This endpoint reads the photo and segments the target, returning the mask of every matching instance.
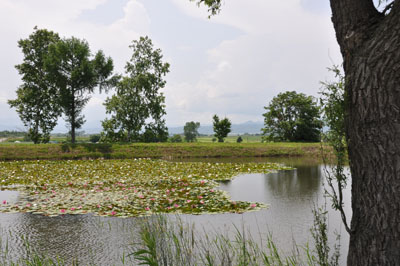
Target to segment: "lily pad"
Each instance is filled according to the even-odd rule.
[[[150,215],[154,213],[183,213],[192,214],[234,212],[240,213],[246,211],[256,210],[266,207],[266,204],[240,201],[232,201],[227,193],[216,189],[219,180],[230,180],[241,173],[264,173],[284,169],[290,169],[279,164],[267,163],[213,163],[191,162],[174,162],[159,160],[142,159],[130,160],[102,160],[61,161],[30,161],[0,162],[0,190],[20,190],[22,196],[19,202],[12,204],[5,202],[0,206],[0,212],[31,212],[51,216],[67,214],[76,214],[93,213],[97,215],[126,217]]]

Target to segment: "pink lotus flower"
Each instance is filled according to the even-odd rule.
[[[178,204],[174,204],[175,209],[176,208],[179,208],[179,205]]]
[[[204,204],[204,201],[202,200],[199,202],[202,204]]]
[[[29,202],[28,204],[27,202],[26,207],[31,207],[32,206]]]
[[[145,210],[148,211],[151,209],[148,207],[146,207]]]
[[[187,200],[187,203],[189,203],[193,200]]]
[[[253,203],[253,204],[250,205],[251,208],[253,208],[257,207],[257,205]]]
[[[198,199],[202,199],[203,198],[200,194],[198,197]]]
[[[7,204],[7,201],[5,200],[4,199],[2,203],[4,204]]]
[[[151,201],[155,201],[155,198],[151,198]]]
[[[82,209],[82,206],[78,206],[78,209]]]
[[[215,192],[215,190],[213,189],[211,189],[210,192]]]
[[[98,204],[97,205],[96,207],[99,208],[102,206]]]
[[[172,203],[174,201],[172,199],[168,199],[169,203]]]
[[[71,211],[74,211],[76,209],[73,207],[71,207]]]
[[[207,181],[204,180],[201,180],[200,183],[203,184]]]
[[[173,188],[170,190],[173,192],[175,192],[175,189]]]
[[[143,199],[145,197],[143,195],[139,195],[139,198]]]
[[[116,211],[112,211],[110,214],[113,216],[116,215]]]
[[[64,214],[66,211],[65,209],[61,209],[60,212]]]

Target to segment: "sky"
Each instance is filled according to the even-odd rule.
[[[0,81],[0,130],[20,130],[24,128],[15,110],[8,107],[7,100],[16,98],[15,90],[22,83],[14,66],[22,62],[23,56],[17,45],[18,40],[27,38],[35,26],[54,31],[67,38],[72,36],[87,40],[93,53],[101,49],[114,60],[115,72],[123,74],[125,63],[130,59],[132,52],[128,45],[141,36],[149,36],[153,41],[155,47],[162,50],[163,60],[170,63],[170,72],[166,77],[167,84],[162,91],[166,98],[166,122],[169,127],[181,126],[190,121],[197,121],[204,125],[210,125],[214,114],[228,118],[235,124],[251,121],[263,122],[264,107],[279,93],[293,90],[318,97],[322,81],[333,80],[333,75],[326,69],[334,64],[340,65],[342,61],[331,20],[331,14],[328,0],[225,0],[220,14],[209,19],[207,9],[187,0],[0,0],[0,7]],[[83,111],[87,121],[82,130],[101,129],[101,122],[106,116],[103,101],[114,92],[94,95]],[[64,120],[60,119],[54,132],[68,132]]]

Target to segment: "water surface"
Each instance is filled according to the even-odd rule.
[[[288,252],[293,248],[293,239],[298,244],[303,245],[311,240],[310,228],[313,222],[312,208],[314,204],[320,205],[324,203],[324,169],[322,165],[314,160],[302,158],[289,159],[281,158],[253,158],[238,160],[257,161],[282,162],[297,169],[268,174],[251,174],[241,175],[230,181],[221,183],[219,188],[228,191],[233,200],[256,201],[269,204],[269,208],[260,211],[238,214],[186,215],[180,215],[183,220],[195,224],[197,228],[209,232],[222,232],[233,233],[236,228],[247,228],[255,238],[264,237],[270,232],[281,249]],[[112,217],[98,217],[91,215],[67,215],[56,217],[48,217],[26,213],[8,214],[0,213],[1,235],[4,245],[6,239],[10,248],[10,255],[15,258],[24,255],[25,249],[22,236],[29,242],[32,247],[53,257],[59,256],[70,262],[72,258],[79,258],[80,264],[111,265],[121,265],[121,259],[130,251],[129,244],[136,241],[135,233],[142,218],[130,218],[124,219]],[[330,202],[328,199],[330,238],[334,237],[332,231],[337,230],[342,232],[342,263],[344,263],[347,252],[348,236],[341,224],[339,213],[330,209]],[[0,200],[6,199],[11,202],[17,200],[18,194],[10,191],[0,191]],[[350,214],[350,191],[348,188],[345,192],[346,211]],[[202,159],[202,161],[228,161],[232,159]]]

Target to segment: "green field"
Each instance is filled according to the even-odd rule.
[[[248,135],[242,135],[242,143],[261,143],[262,139],[262,136]],[[197,141],[199,142],[212,143],[213,141],[214,136],[199,136],[201,137],[197,137]],[[225,140],[226,143],[236,143],[237,141],[238,136],[228,136]]]
[[[99,143],[55,144],[43,144],[9,143],[0,143],[0,160],[24,160],[47,159],[91,159],[95,158],[118,159],[147,158],[162,158],[166,159],[179,158],[210,158],[233,157],[257,157],[296,156],[321,157],[321,143],[232,143],[208,143],[204,142],[188,143],[138,143],[116,144]]]

